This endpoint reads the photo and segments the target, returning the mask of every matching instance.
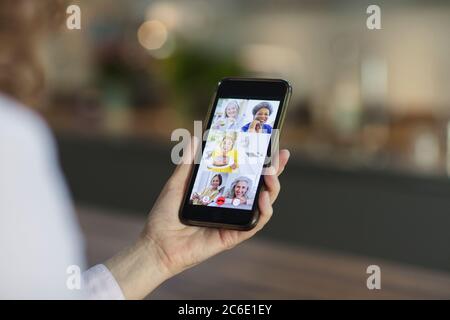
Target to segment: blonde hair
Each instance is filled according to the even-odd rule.
[[[229,133],[225,134],[220,143],[219,146],[222,149],[224,145],[224,143],[226,139],[230,139],[231,140],[233,144],[233,149],[235,146],[236,140],[237,138],[235,133],[233,132],[234,133]]]
[[[228,119],[228,108],[232,106],[234,106],[236,108],[237,112],[238,115],[240,111],[240,108],[239,103],[235,100],[231,100],[233,101],[229,101],[226,106],[224,111],[226,119],[227,117]]]
[[[36,106],[42,96],[44,85],[44,73],[37,54],[39,42],[44,34],[52,27],[57,27],[61,22],[65,14],[64,6],[65,0],[0,0],[0,92],[10,96],[27,105]]]

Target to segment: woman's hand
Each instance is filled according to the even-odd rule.
[[[190,199],[195,200],[199,200],[200,198],[199,194],[197,193],[193,193],[192,198]]]
[[[249,128],[248,132],[252,133],[257,132],[255,133],[260,133],[262,129],[262,126],[260,121],[258,120],[253,120],[249,127]]]
[[[121,287],[126,298],[134,299],[143,298],[163,282],[169,278],[221,252],[232,248],[243,241],[250,238],[263,228],[272,216],[272,205],[280,192],[280,184],[278,177],[283,171],[288,161],[290,155],[287,150],[282,150],[279,155],[279,167],[276,175],[264,175],[265,189],[261,191],[258,201],[260,216],[257,226],[249,231],[239,231],[201,227],[187,226],[181,223],[178,216],[180,207],[185,193],[191,168],[191,165],[185,164],[179,165],[166,184],[149,215],[145,228],[136,244],[106,263]]]

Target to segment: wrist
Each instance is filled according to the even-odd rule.
[[[166,267],[157,247],[144,238],[140,238],[136,243],[108,260],[105,264],[113,275],[120,287],[126,299],[143,299],[161,284],[172,276],[170,270]]]
[[[137,244],[146,250],[148,257],[148,259],[154,262],[155,266],[158,270],[158,274],[160,274],[163,278],[167,279],[177,274],[178,273],[172,265],[170,257],[167,254],[156,241],[155,241],[150,237],[146,235],[141,235],[140,239],[138,240]],[[197,198],[200,199],[200,196]]]

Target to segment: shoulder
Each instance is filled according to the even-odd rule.
[[[271,133],[272,129],[272,126],[268,125],[269,124],[264,124],[263,127],[267,132],[267,133]]]
[[[242,131],[244,132],[248,131],[249,127],[251,123],[249,123],[247,124],[242,127]]]
[[[25,151],[34,153],[43,151],[48,152],[53,146],[52,134],[41,117],[36,113],[22,105],[0,94],[0,148],[2,151],[14,151],[13,154],[19,151]],[[9,153],[3,153],[7,155]]]

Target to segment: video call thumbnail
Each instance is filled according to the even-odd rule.
[[[276,101],[239,99],[219,99],[213,118],[200,165],[190,199],[191,204],[198,205],[251,210],[264,163],[280,102]]]

